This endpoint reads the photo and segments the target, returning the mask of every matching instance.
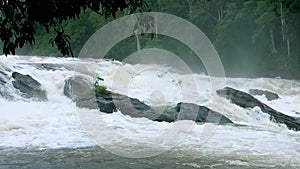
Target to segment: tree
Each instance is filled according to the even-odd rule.
[[[35,43],[35,33],[37,29],[37,25],[44,27],[47,33],[54,32],[55,36],[48,42],[53,46],[57,46],[57,47],[63,55],[74,55],[71,49],[70,38],[65,32],[62,25],[64,21],[72,19],[78,19],[81,12],[90,9],[95,12],[106,17],[112,16],[115,17],[118,11],[124,11],[124,9],[128,9],[129,13],[146,9],[148,5],[144,0],[113,0],[115,1],[107,0],[81,0],[77,1],[71,0],[42,0],[44,1],[36,0],[1,0],[0,5],[0,37],[3,44],[3,52],[5,55],[10,54],[15,54],[16,48],[22,48],[27,42],[31,45]]]

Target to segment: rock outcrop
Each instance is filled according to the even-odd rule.
[[[56,71],[57,70],[74,70],[74,66],[70,65],[72,64],[67,64],[51,63],[22,63],[20,64],[30,65],[40,70]]]
[[[65,80],[64,94],[70,98],[75,102],[78,107],[81,107],[93,109],[98,109],[102,112],[107,113],[112,113],[118,110],[120,110],[122,114],[127,115],[133,117],[142,117],[150,119],[150,120],[159,121],[173,122],[179,120],[192,120],[199,123],[210,122],[208,123],[223,124],[233,123],[231,120],[221,114],[210,109],[204,106],[200,106],[195,104],[189,103],[179,103],[175,106],[156,107],[150,106],[139,100],[135,98],[128,97],[128,96],[116,93],[106,90],[94,94],[93,90],[94,90],[93,84],[87,79],[81,76],[74,76]]]
[[[89,80],[82,76],[76,75],[77,76],[73,76],[65,80],[64,89],[64,94],[68,97],[73,101],[75,102],[77,107],[93,109],[98,109],[98,105],[97,105],[95,96],[94,94],[93,85]]]
[[[264,95],[267,99],[269,101],[275,100],[280,98],[279,97],[278,94],[265,90],[254,89],[250,89],[249,92],[251,95],[261,95],[259,96]]]
[[[13,87],[17,89],[21,92],[21,96],[25,98],[28,98],[39,101],[45,101],[47,100],[46,91],[41,88],[41,84],[36,80],[34,79],[29,75],[24,75],[20,73],[16,72],[14,72],[13,71],[12,76],[14,79],[14,81],[12,81]]]
[[[6,72],[0,70],[0,97],[5,99],[8,100],[13,100],[13,97],[11,92],[10,91],[8,86],[7,85],[8,81],[9,83],[10,77],[7,73],[4,73]]]
[[[208,108],[204,106],[200,106],[195,104],[189,103],[179,103],[175,106],[155,107],[147,105],[143,102],[135,98],[131,98],[127,96],[114,93],[107,91],[109,92],[101,93],[96,95],[96,100],[98,104],[100,111],[108,113],[112,113],[118,109],[122,112],[122,114],[128,115],[132,117],[144,117],[156,121],[160,121],[173,122],[179,120],[190,120],[201,123],[206,122],[218,124],[222,124],[233,123],[232,121],[223,115]]]
[[[298,131],[300,130],[300,119],[298,118],[289,116],[275,110],[255,98],[249,94],[235,89],[229,87],[225,87],[224,89],[217,90],[217,94],[231,100],[231,102],[241,107],[246,108],[253,108],[257,106],[258,107],[265,113],[269,114],[273,120],[278,123],[282,123],[284,124],[290,129]]]
[[[2,84],[2,85],[7,83],[9,80],[10,79],[8,74],[5,73],[0,70],[0,84]]]

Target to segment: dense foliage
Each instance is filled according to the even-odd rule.
[[[200,28],[209,38],[213,43],[219,53],[226,70],[227,74],[240,76],[243,75],[256,73],[261,75],[280,74],[285,76],[290,75],[297,75],[300,70],[300,48],[298,47],[300,43],[300,2],[293,0],[228,0],[224,1],[216,0],[189,0],[183,1],[177,0],[175,1],[161,0],[151,4],[156,10],[177,15],[190,21]]]
[[[62,23],[67,20],[78,18],[81,12],[89,9],[105,17],[115,16],[117,11],[122,11],[126,9],[133,12],[143,8],[148,5],[141,0],[84,0],[75,1],[69,0],[42,0],[44,1],[36,0],[1,0],[0,5],[0,37],[3,44],[3,53],[8,54],[10,53],[15,54],[15,49],[19,47],[22,48],[25,43],[34,44],[35,40],[35,35],[37,26],[44,27],[47,33],[54,32],[55,36],[48,41],[53,46],[57,46],[60,52],[64,55],[73,55],[70,45],[70,36],[65,33]]]
[[[242,76],[251,74],[260,76],[265,75],[298,76],[299,79],[300,63],[300,48],[298,47],[300,43],[300,2],[293,0],[196,0],[148,0],[147,3],[152,11],[164,12],[178,16],[188,20],[201,29],[213,43],[219,53],[227,74],[234,76]],[[43,55],[50,55],[61,56],[60,52],[53,48],[48,43],[50,39],[55,43],[55,39],[51,38],[60,34],[55,30],[64,30],[64,33],[70,35],[70,46],[75,56],[78,54],[82,46],[91,35],[102,26],[111,21],[113,17],[98,15],[92,7],[86,4],[85,11],[79,9],[74,17],[81,19],[73,20],[63,20],[58,28],[48,34],[47,25],[45,26],[42,21],[35,24],[35,31],[31,36],[35,35],[35,44],[31,47],[26,46],[19,53]],[[195,70],[203,71],[201,63],[192,51],[185,45],[171,38],[159,35],[151,36],[139,36],[139,46],[135,36],[125,39],[114,47],[106,56],[120,60],[137,50],[138,45],[140,49],[153,47],[162,48],[172,52],[182,58]],[[112,13],[117,17],[127,14],[134,8],[120,12],[116,12],[118,8],[114,8],[108,13]],[[66,9],[66,4],[72,6],[75,2],[64,1],[67,3],[60,1]],[[15,39],[13,45],[22,45],[21,41]],[[61,14],[65,19],[70,18],[67,14]],[[133,4],[140,4],[143,2],[139,1]],[[10,42],[3,45],[10,46]],[[50,13],[49,18],[55,15]],[[98,2],[107,2],[103,0]]]

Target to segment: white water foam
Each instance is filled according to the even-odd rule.
[[[153,71],[135,72],[135,66],[143,67],[143,65],[128,65],[116,61],[84,60],[64,58],[17,56],[2,57],[0,63],[10,69],[24,74],[28,74],[40,82],[47,92],[48,102],[35,102],[24,99],[13,101],[0,100],[0,146],[25,147],[43,147],[54,148],[71,147],[75,148],[94,145],[81,127],[77,113],[84,113],[89,114],[98,113],[107,122],[103,126],[107,134],[113,133],[133,139],[140,140],[154,137],[175,125],[181,125],[178,123],[154,122],[144,118],[133,118],[122,115],[120,111],[112,114],[99,113],[95,110],[79,109],[63,93],[64,80],[75,74],[84,74],[93,78],[100,76],[106,80],[102,83],[112,90],[137,98],[151,104],[158,104],[155,100],[160,99],[168,104],[175,104],[180,101],[190,102],[204,105],[227,116],[236,123],[248,125],[246,127],[218,126],[207,141],[202,144],[201,133],[205,125],[196,125],[188,132],[178,130],[177,133],[171,133],[175,136],[184,135],[184,139],[175,149],[184,150],[191,153],[206,153],[210,155],[220,156],[224,155],[232,156],[232,163],[242,163],[246,165],[245,160],[263,160],[277,163],[292,162],[296,163],[300,161],[300,133],[289,130],[285,127],[271,122],[266,114],[256,107],[247,110],[232,104],[226,99],[216,96],[215,92],[210,90],[210,77],[203,75],[182,75],[174,73],[161,75],[160,71]],[[250,89],[261,89],[270,91],[278,94],[281,98],[270,102],[263,96],[254,96],[258,99],[275,109],[289,115],[299,117],[300,107],[300,82],[291,80],[263,78],[256,79],[236,78],[227,78],[227,85],[246,92]],[[63,69],[58,70],[50,70],[40,69],[28,63],[47,63],[67,65],[77,71]],[[132,81],[125,91],[115,86],[116,69],[125,73],[117,78],[132,77]],[[103,141],[103,145],[122,146],[122,138],[115,135],[114,139]],[[197,88],[190,88],[193,78],[197,83]],[[167,141],[160,146],[168,146]],[[156,96],[155,91],[160,91]],[[186,95],[182,96],[183,91]],[[211,101],[213,96],[215,100]]]

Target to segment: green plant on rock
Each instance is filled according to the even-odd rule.
[[[103,79],[99,77],[98,77],[95,83],[94,82],[95,92],[96,95],[101,94],[110,94],[110,93],[107,89],[107,87],[99,84],[99,81],[103,81]]]

